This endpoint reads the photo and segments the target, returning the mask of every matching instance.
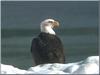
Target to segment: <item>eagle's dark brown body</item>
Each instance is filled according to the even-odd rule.
[[[55,35],[50,34],[41,32],[37,38],[35,38],[32,40],[31,51],[35,64],[36,65],[50,63],[64,63],[65,61],[64,53],[63,50],[63,46],[60,39]]]

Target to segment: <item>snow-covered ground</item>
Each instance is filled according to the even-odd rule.
[[[1,64],[1,74],[99,74],[99,56],[91,56],[86,59],[78,62],[72,63],[61,64],[57,63],[49,64],[40,65],[33,67],[31,67],[27,70],[25,70],[19,69],[11,65],[9,65]]]

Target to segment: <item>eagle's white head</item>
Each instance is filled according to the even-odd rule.
[[[42,21],[40,26],[41,28],[41,32],[43,32],[55,35],[55,33],[53,29],[54,28],[59,27],[59,22],[54,20],[55,19],[47,19],[43,21],[43,23]]]

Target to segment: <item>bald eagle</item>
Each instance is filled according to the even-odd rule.
[[[60,39],[56,34],[53,29],[54,28],[58,27],[59,26],[59,22],[54,20],[55,19],[48,19],[44,20],[42,23],[41,21],[40,27],[41,31],[39,35],[35,38],[33,38],[31,46],[31,51],[33,59],[35,63],[35,65],[43,64],[50,63],[64,63],[65,61],[64,53],[63,48],[63,47],[62,43]]]

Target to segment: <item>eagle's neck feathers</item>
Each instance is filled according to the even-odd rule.
[[[54,35],[56,34],[52,28],[51,26],[41,26],[41,32],[48,33]]]

